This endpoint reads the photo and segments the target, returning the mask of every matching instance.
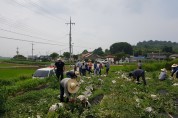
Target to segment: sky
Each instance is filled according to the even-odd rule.
[[[64,52],[69,52],[69,25],[65,24],[70,22],[70,16],[71,18],[71,22],[76,24],[71,26],[72,28],[72,36],[73,54],[78,54],[85,50],[92,51],[100,47],[104,50],[109,49],[112,44],[119,42],[126,42],[132,45],[135,45],[139,42],[151,40],[167,41],[178,42],[178,0],[0,0],[0,56],[7,57],[12,57],[17,54],[17,49],[20,54],[25,56],[32,55],[49,55],[54,52],[61,54]]]

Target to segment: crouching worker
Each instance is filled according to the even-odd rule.
[[[171,77],[174,77],[175,74],[175,78],[178,78],[178,65],[177,64],[173,64],[171,67],[172,69],[171,73]]]
[[[70,95],[77,92],[79,89],[79,84],[76,79],[77,77],[74,72],[72,75],[71,73],[71,78],[63,78],[65,79],[61,80],[60,85],[60,101],[63,102],[64,102],[64,92],[66,96],[66,102],[69,102],[70,98]]]
[[[165,80],[167,76],[167,72],[165,68],[164,68],[160,70],[162,71],[161,72],[159,76],[159,80]]]
[[[146,85],[145,74],[144,70],[142,69],[137,69],[129,73],[129,77],[134,77],[132,78],[136,79],[138,84],[140,83],[139,79],[141,76],[144,83],[144,85]]]
[[[77,71],[73,72],[75,71],[70,71],[66,72],[66,77],[69,78],[71,78],[74,74],[74,76],[76,79],[78,74],[79,76],[79,72]]]

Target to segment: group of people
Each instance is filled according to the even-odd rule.
[[[170,67],[172,68],[171,73],[171,77],[175,78],[178,78],[178,65],[176,64],[174,64]],[[167,71],[164,67],[163,70],[162,68],[159,76],[159,80],[165,80],[167,77]],[[174,77],[174,76],[175,76],[176,77]]]
[[[65,64],[61,59],[62,58],[58,58],[56,62],[55,63],[55,67],[56,75],[58,79],[59,82],[60,80],[60,101],[63,102],[69,102],[70,100],[69,98],[72,93],[76,93],[79,89],[79,85],[76,79],[77,78],[77,74],[73,71],[74,72],[70,72],[66,73],[66,78],[64,78]],[[66,100],[64,100],[64,93],[66,97]]]
[[[94,65],[91,60],[88,60],[88,62],[82,61],[83,62],[79,61],[74,65],[74,71],[78,70],[76,69],[79,68],[79,71],[80,75],[85,76],[86,76],[88,70],[88,74],[94,73],[94,75],[101,75],[101,70],[104,68],[102,63],[96,62],[95,60]],[[110,65],[108,61],[105,65],[106,69],[106,74],[107,76],[110,68]]]
[[[146,85],[145,72],[142,68],[142,64],[141,60],[139,60],[137,66],[138,68],[136,70],[132,71],[129,73],[129,77],[132,77],[138,81],[135,83],[140,83],[139,77],[140,78],[141,77],[143,81],[144,85]],[[172,78],[175,74],[175,78],[178,78],[178,65],[176,64],[174,64],[170,67],[172,68],[171,72],[171,76]],[[159,76],[159,80],[165,80],[167,77],[167,70],[164,68],[162,68]]]
[[[66,78],[64,78],[65,64],[61,59],[62,58],[58,58],[56,62],[55,61],[55,66],[56,78],[57,76],[59,83],[60,81],[60,101],[63,102],[69,102],[70,100],[69,98],[72,93],[76,93],[79,89],[79,84],[77,80],[78,75],[86,76],[86,71],[88,71],[88,74],[93,73],[97,75],[101,75],[101,69],[103,69],[103,65],[100,63],[95,62],[93,65],[90,59],[88,62],[88,63],[78,61],[74,67],[74,71],[70,71],[66,72]],[[108,63],[105,64],[106,70],[106,74],[108,74],[110,66],[110,64]],[[64,100],[64,93],[66,97],[66,100]],[[79,72],[77,71],[77,67],[79,68]],[[94,68],[94,72],[93,70]]]

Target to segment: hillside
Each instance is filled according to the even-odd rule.
[[[173,52],[174,52],[178,53],[178,43],[177,42],[165,41],[160,41],[154,40],[156,41],[150,40],[148,41],[138,42],[136,46],[136,48],[141,49],[145,49],[149,51],[153,51],[158,50],[162,51],[162,50],[165,46],[168,47],[172,47]]]

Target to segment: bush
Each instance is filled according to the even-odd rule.
[[[7,93],[7,92],[5,87],[1,87],[0,90],[0,117],[5,113],[6,109]]]

